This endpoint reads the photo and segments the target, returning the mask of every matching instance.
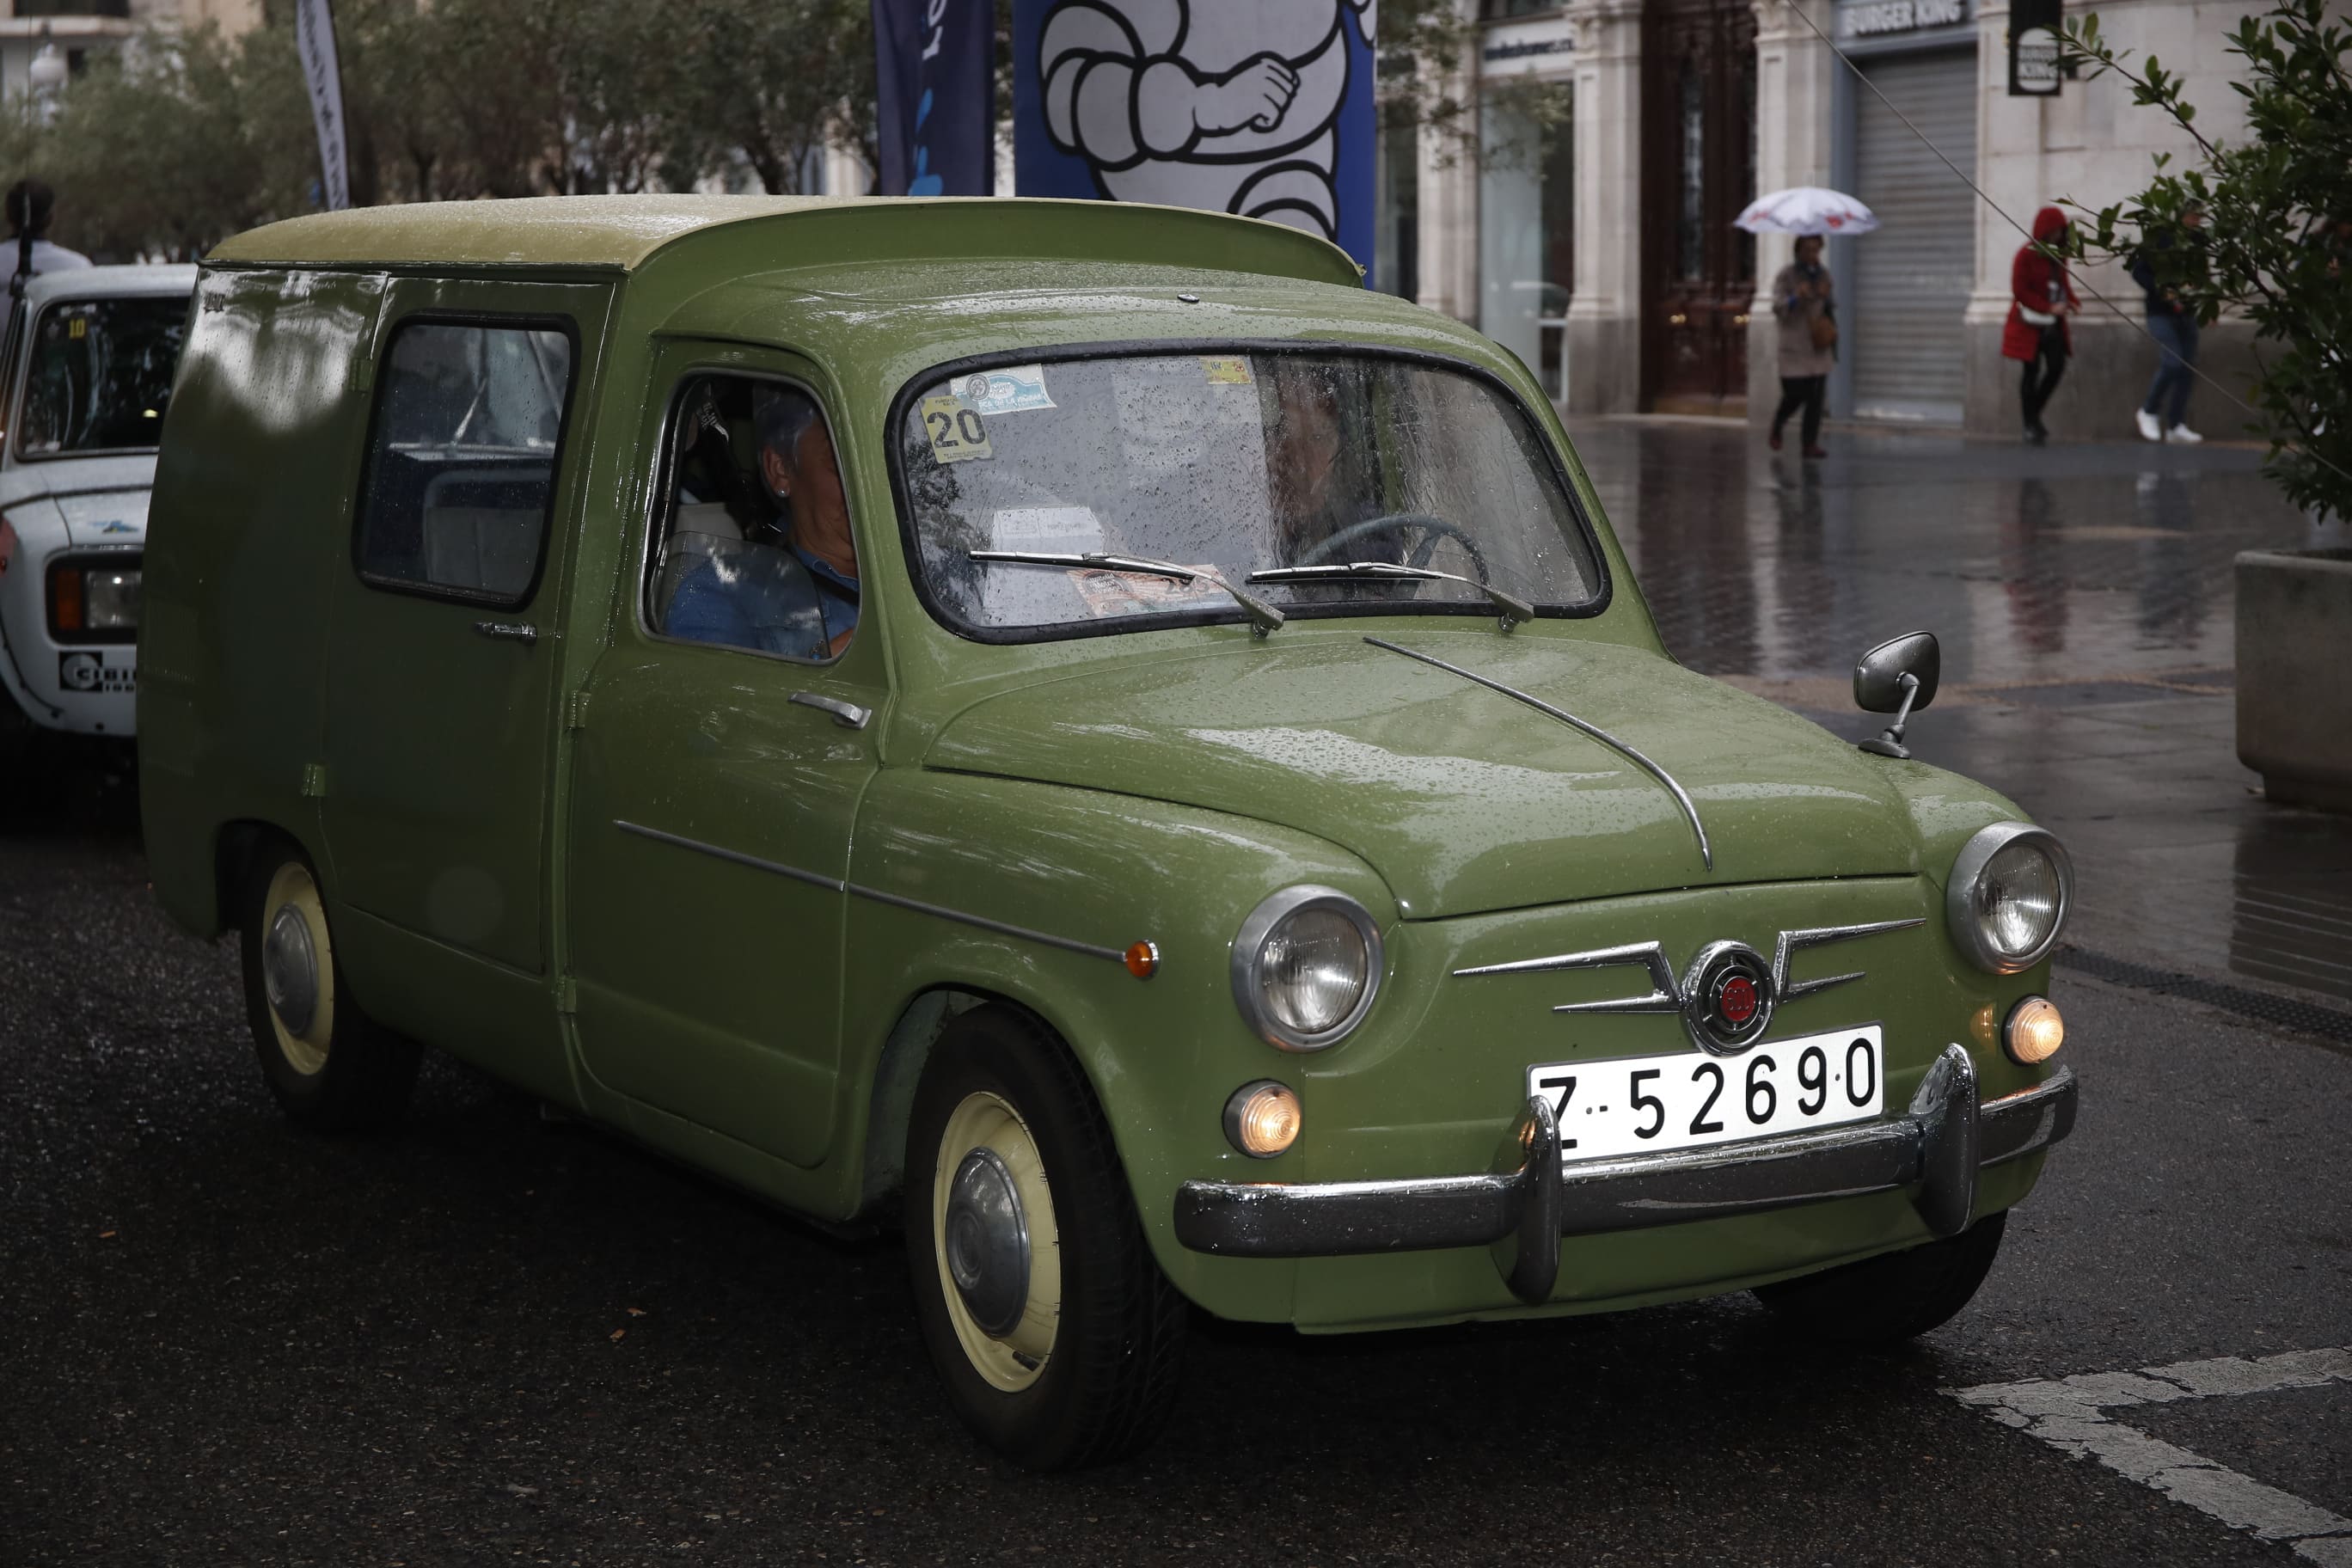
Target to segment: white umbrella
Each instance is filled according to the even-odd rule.
[[[1737,226],[1752,233],[1776,232],[1803,236],[1853,235],[1870,232],[1878,226],[1878,220],[1866,205],[1842,193],[1820,187],[1800,186],[1771,193],[1752,202],[1735,221]]]

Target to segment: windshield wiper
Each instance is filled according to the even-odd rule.
[[[1485,595],[1498,611],[1505,631],[1516,624],[1531,621],[1537,614],[1534,605],[1475,578],[1430,568],[1375,561],[1353,561],[1349,563],[1275,568],[1251,573],[1246,580],[1251,583],[1296,581],[1355,576],[1376,576],[1412,580],[1440,580],[1465,584]]]
[[[1067,568],[1084,568],[1150,575],[1188,583],[1203,580],[1232,596],[1246,613],[1255,636],[1265,637],[1285,624],[1286,615],[1271,604],[1230,583],[1215,573],[1149,558],[1096,552],[1072,553],[967,550],[968,560]]]

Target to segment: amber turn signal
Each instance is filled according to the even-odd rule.
[[[2045,997],[2035,995],[2025,997],[2010,1013],[2002,1033],[2005,1049],[2013,1059],[2027,1066],[2041,1063],[2054,1056],[2064,1042],[2064,1026],[2059,1009]]]
[[[1123,961],[1128,971],[1138,979],[1148,980],[1155,974],[1160,963],[1160,956],[1156,944],[1149,941],[1138,941],[1125,951]]]
[[[58,632],[80,632],[84,625],[84,581],[82,571],[68,565],[52,570],[49,577],[50,617],[52,627]]]
[[[1286,1086],[1272,1080],[1261,1080],[1242,1086],[1227,1101],[1223,1116],[1228,1139],[1238,1151],[1254,1158],[1265,1159],[1283,1153],[1296,1142],[1303,1125],[1303,1110],[1296,1093]]]

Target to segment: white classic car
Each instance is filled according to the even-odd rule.
[[[50,729],[123,738],[132,736],[142,563],[157,444],[184,333],[196,272],[193,266],[94,267],[34,277],[12,313],[0,373],[0,683],[35,723]]]

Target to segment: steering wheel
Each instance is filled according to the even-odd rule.
[[[1398,512],[1362,521],[1339,529],[1298,557],[1294,564],[1307,565],[1326,563],[1346,556],[1350,546],[1364,539],[1377,535],[1402,535],[1405,530],[1418,529],[1423,536],[1404,564],[1424,568],[1441,540],[1450,538],[1460,543],[1469,556],[1476,578],[1486,580],[1491,575],[1476,541],[1468,531],[1443,519],[1423,512]]]

